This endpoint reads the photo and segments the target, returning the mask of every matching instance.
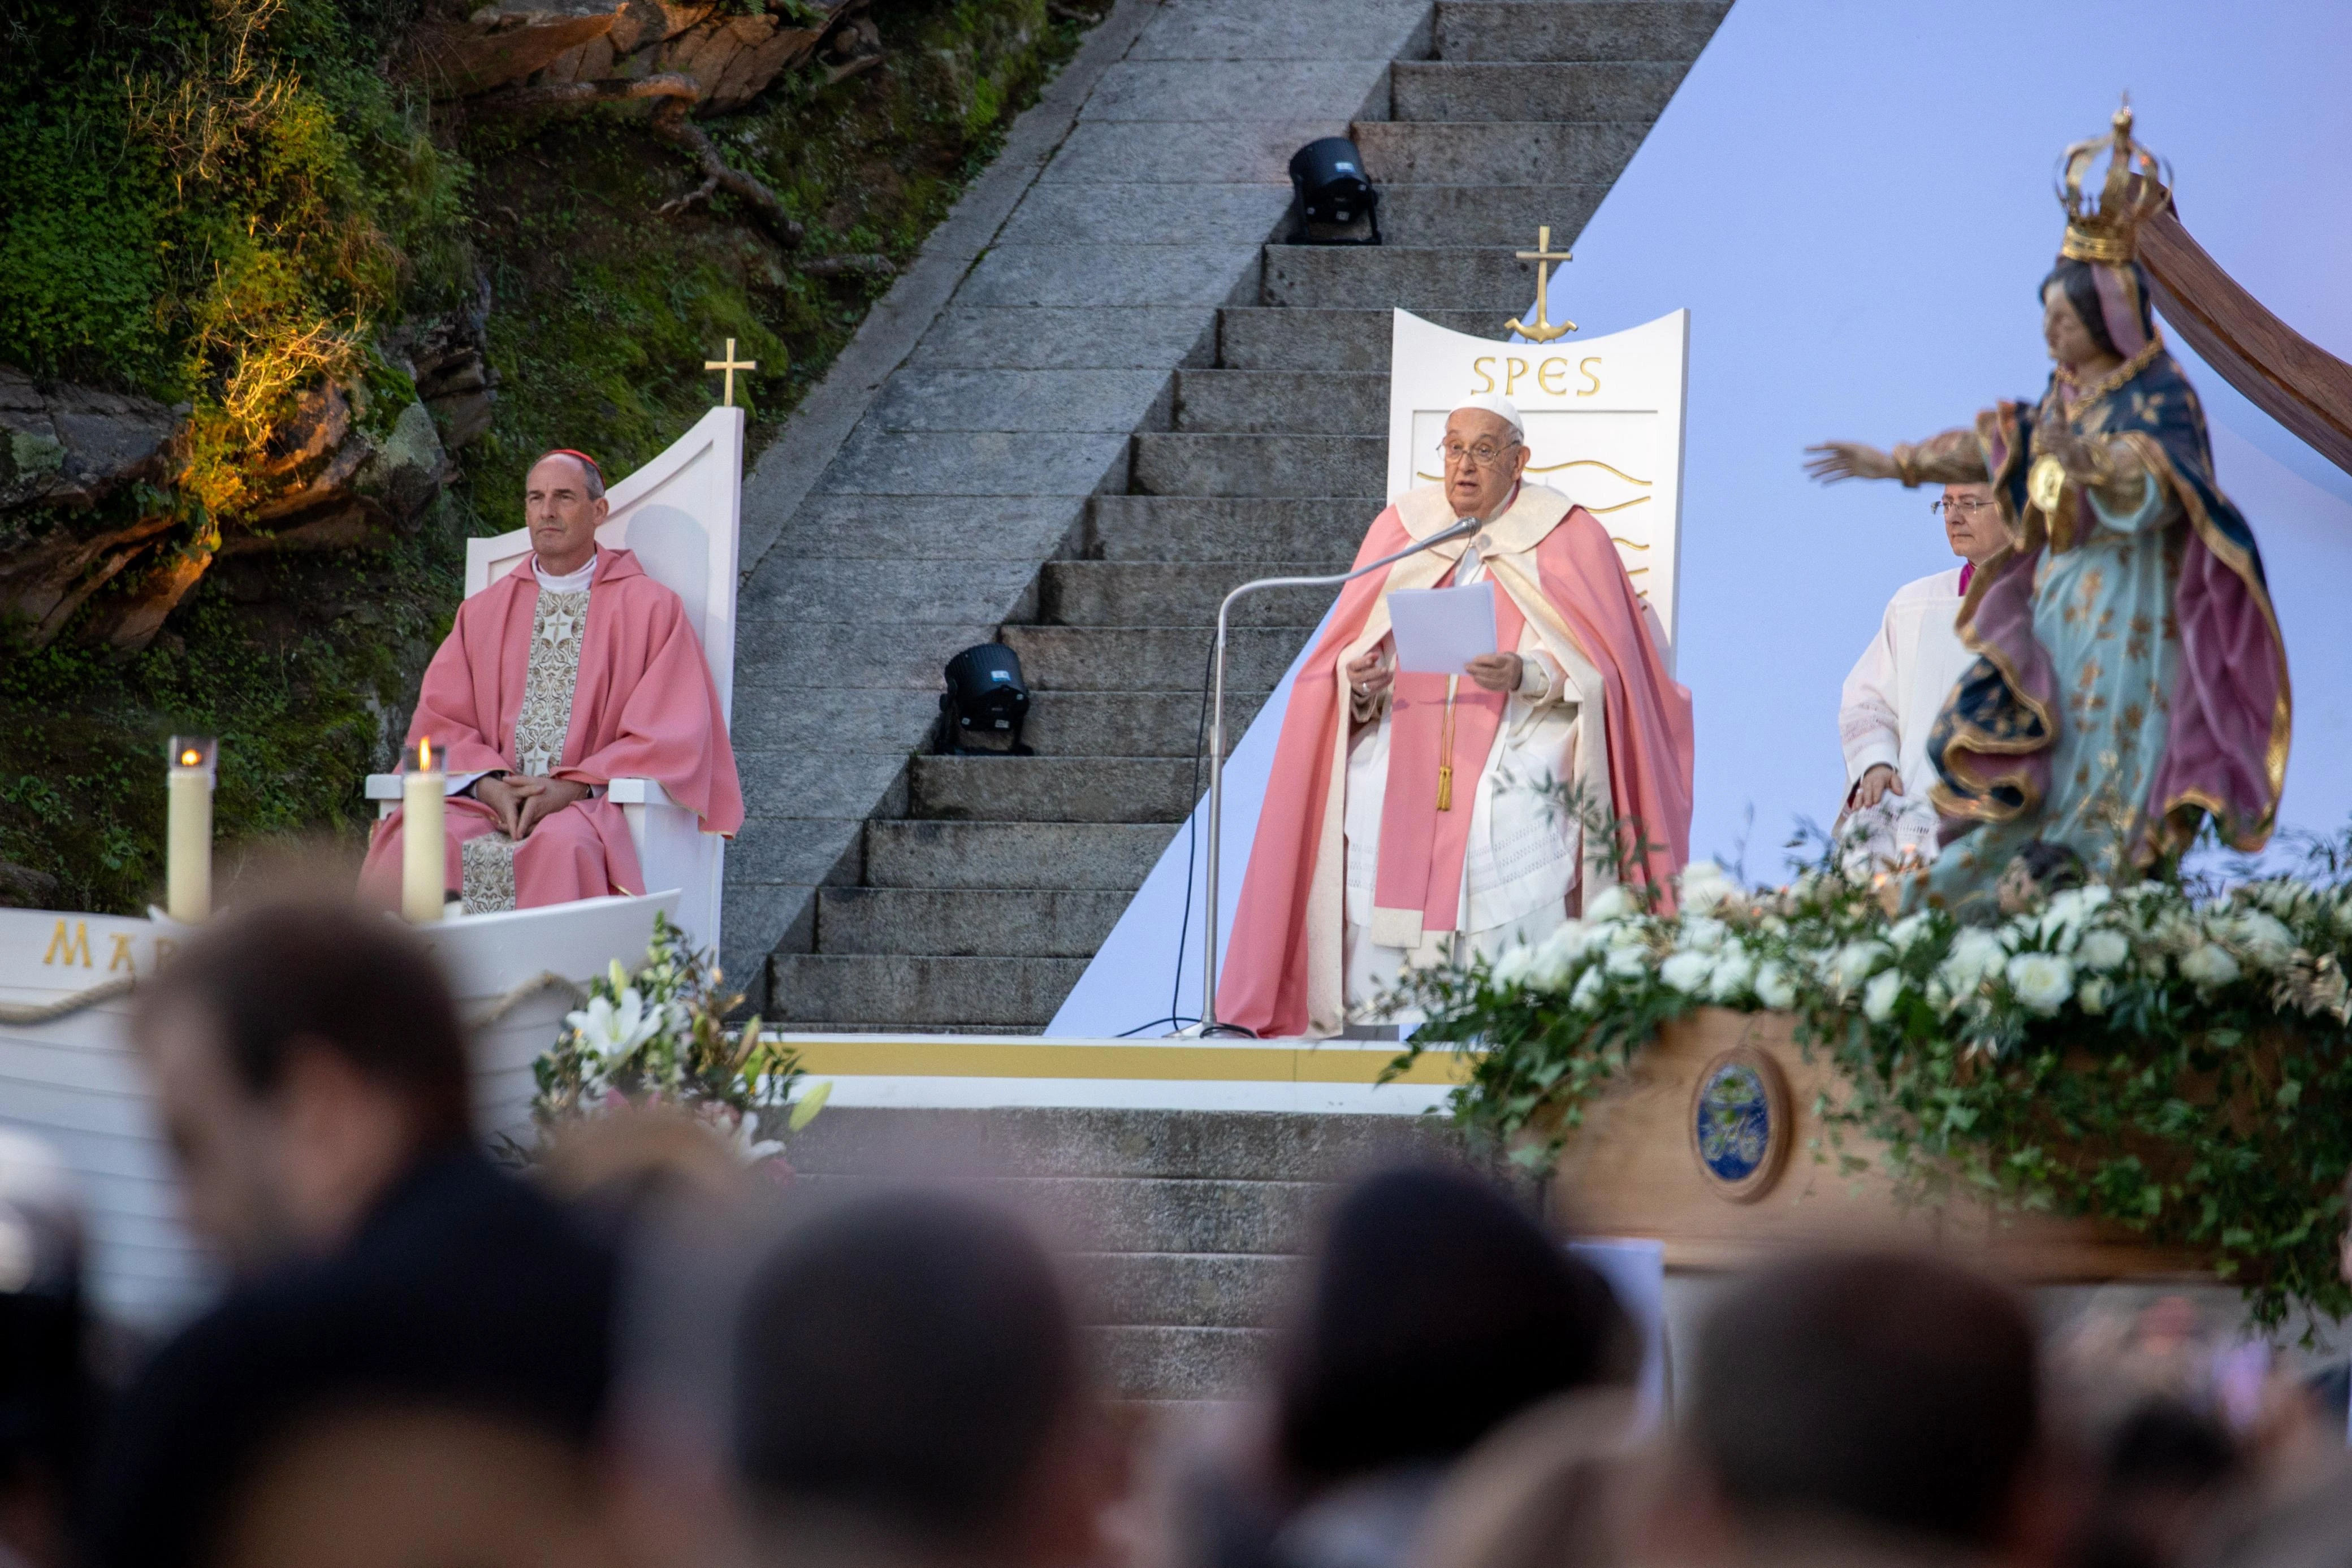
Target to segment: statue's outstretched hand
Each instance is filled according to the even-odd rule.
[[[1899,476],[1893,456],[1865,444],[1852,442],[1832,442],[1806,448],[1811,455],[1804,465],[1809,476],[1823,483],[1833,483],[1849,478],[1886,479]]]

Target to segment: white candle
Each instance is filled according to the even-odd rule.
[[[213,800],[216,742],[206,737],[173,737],[167,777],[167,859],[166,913],[173,921],[188,925],[200,923],[209,915],[212,875]]]
[[[441,752],[427,737],[409,749],[404,758],[402,906],[404,916],[412,923],[431,923],[442,919],[445,903],[446,847],[445,842],[446,777]]]

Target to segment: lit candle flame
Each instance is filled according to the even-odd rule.
[[[433,757],[429,737],[421,737],[418,746],[419,766],[421,771],[431,771]]]
[[[196,748],[183,748],[179,758],[180,766],[191,768],[201,766],[202,755]]]

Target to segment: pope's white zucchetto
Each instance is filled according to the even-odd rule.
[[[1452,414],[1467,410],[1475,410],[1497,416],[1508,424],[1515,437],[1524,441],[1524,423],[1515,404],[1501,395],[1490,392],[1471,395],[1459,402],[1448,413],[1449,423]]]

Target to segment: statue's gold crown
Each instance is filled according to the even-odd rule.
[[[2170,171],[2162,160],[2131,137],[2133,116],[2127,94],[2112,120],[2111,134],[2071,144],[2060,159],[2057,193],[2069,218],[2060,255],[2085,262],[2126,263],[2134,257],[2137,227],[2162,211],[2171,199]],[[2084,183],[2100,151],[2111,152],[2105,178],[2094,204],[2085,202]]]

